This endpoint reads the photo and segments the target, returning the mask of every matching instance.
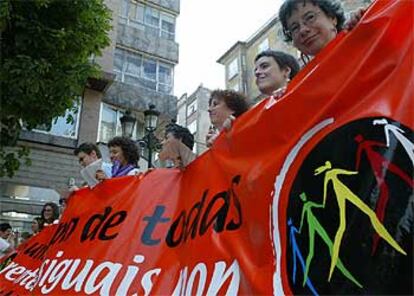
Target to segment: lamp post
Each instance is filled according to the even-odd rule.
[[[160,112],[155,109],[155,105],[151,104],[150,104],[148,110],[144,111],[145,129],[147,132],[147,142],[146,142],[148,150],[148,168],[152,168],[152,155],[153,143],[152,145],[151,140],[154,136],[152,135],[157,127],[158,122],[158,118],[160,114]]]
[[[122,135],[126,137],[131,138],[133,133],[135,124],[136,122],[136,118],[132,115],[131,114],[130,110],[127,110],[124,115],[120,118],[122,130]]]
[[[140,140],[137,142],[144,144],[148,151],[148,168],[152,168],[152,153],[153,147],[158,143],[152,140],[155,138],[154,133],[157,127],[158,122],[158,118],[161,113],[155,109],[155,105],[149,104],[149,109],[144,111],[144,116],[146,135]],[[133,133],[136,119],[129,110],[120,118],[122,129],[122,135],[131,138]]]

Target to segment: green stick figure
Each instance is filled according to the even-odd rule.
[[[331,162],[326,161],[324,166],[318,167],[315,171],[314,175],[318,175],[325,172],[323,200],[323,206],[325,206],[328,184],[330,180],[332,182],[339,209],[339,219],[340,217],[339,226],[334,241],[333,252],[328,280],[330,281],[334,268],[338,259],[341,241],[346,228],[346,202],[348,201],[352,203],[369,217],[372,225],[376,232],[395,249],[406,256],[406,253],[398,244],[388,232],[378,219],[374,211],[370,208],[356,195],[344,184],[338,179],[338,175],[356,175],[358,172],[332,168]]]
[[[305,193],[303,193],[299,196],[304,203],[301,215],[301,220],[300,224],[299,233],[301,232],[306,214],[306,220],[308,224],[309,244],[309,249],[308,254],[306,260],[306,265],[303,282],[303,286],[304,286],[308,277],[309,268],[314,254],[314,246],[315,232],[320,236],[328,247],[330,255],[332,255],[333,244],[327,233],[323,227],[313,213],[311,208],[324,208],[324,205],[313,202],[307,200],[307,197]],[[346,277],[354,283],[361,288],[363,287],[344,266],[340,258],[337,259],[336,265],[341,272]]]

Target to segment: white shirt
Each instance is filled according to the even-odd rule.
[[[133,169],[127,173],[127,176],[132,176],[136,175],[140,173],[140,170],[137,168],[135,168]]]
[[[2,238],[0,238],[0,258],[4,256],[7,252],[6,252],[9,248],[11,246],[9,242],[6,240]]]

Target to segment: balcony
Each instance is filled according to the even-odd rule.
[[[145,26],[146,25],[141,25],[139,29],[125,24],[118,24],[117,43],[128,48],[135,49],[142,52],[165,59],[174,64],[178,63],[179,50],[179,46],[175,41],[159,36],[159,32],[158,29]]]
[[[166,115],[172,118],[175,118],[177,113],[177,97],[152,90],[151,90],[140,85],[132,85],[116,81],[111,86],[104,96],[103,101],[107,103],[125,108],[131,108],[135,110],[147,110],[150,103],[156,105],[157,110]]]

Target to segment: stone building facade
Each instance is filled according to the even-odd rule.
[[[132,138],[138,139],[144,135],[143,123],[144,119],[143,113],[152,103],[160,113],[160,129],[177,115],[177,98],[172,95],[173,87],[174,67],[178,62],[178,53],[179,47],[175,39],[175,23],[180,11],[180,0],[105,0],[105,4],[112,10],[112,29],[110,33],[111,44],[105,49],[100,57],[95,57],[94,61],[102,67],[102,79],[90,79],[85,87],[73,124],[67,124],[64,117],[59,117],[49,131],[39,129],[31,131],[23,131],[18,145],[25,145],[31,148],[31,166],[22,166],[14,177],[0,179],[0,222],[6,221],[11,223],[14,228],[20,231],[29,231],[32,218],[39,215],[43,204],[48,201],[58,202],[60,195],[72,180],[80,184],[79,166],[72,150],[85,141],[106,143],[110,138],[121,134],[120,119],[126,110],[131,110],[137,119],[136,130]],[[146,161],[141,161],[140,166],[146,168]]]

